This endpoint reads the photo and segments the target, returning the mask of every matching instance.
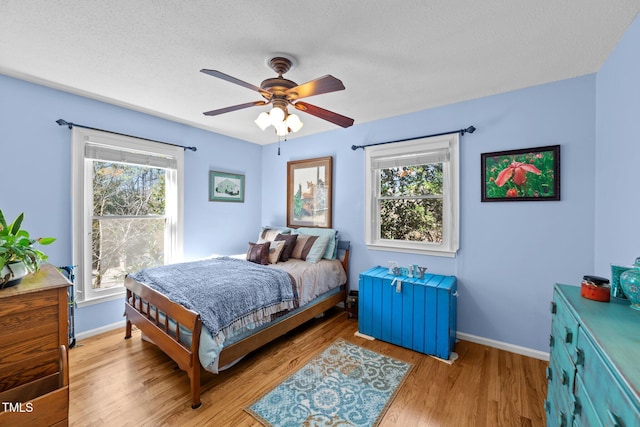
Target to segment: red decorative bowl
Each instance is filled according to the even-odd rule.
[[[610,302],[610,286],[598,286],[592,282],[588,281],[583,281],[581,287],[581,296],[585,298],[597,301],[604,302]]]

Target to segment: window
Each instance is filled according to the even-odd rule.
[[[124,276],[128,273],[144,268],[167,264],[181,257],[182,247],[182,190],[183,149],[177,147],[110,133],[75,127],[72,134],[73,202],[73,259],[76,266],[76,297],[80,305],[98,302],[121,297],[124,292]]]
[[[459,137],[457,133],[442,136],[365,147],[365,238],[369,249],[419,253],[442,256],[455,256],[459,246],[459,169],[458,153]]]

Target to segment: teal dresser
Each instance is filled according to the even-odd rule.
[[[403,276],[397,276],[388,273],[388,268],[376,267],[359,274],[359,333],[443,359],[449,359],[456,340],[457,298],[457,277],[427,274],[422,279]]]
[[[580,296],[580,287],[556,284],[551,308],[552,316],[552,332],[550,338],[550,359],[547,371],[548,391],[545,406],[548,426],[559,426],[586,427],[590,426],[623,427],[640,427],[640,312],[632,309],[628,305],[614,302],[605,303],[586,299]]]

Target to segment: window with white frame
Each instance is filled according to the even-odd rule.
[[[365,240],[369,249],[425,254],[454,257],[459,247],[459,161],[458,157],[459,133],[365,147]]]
[[[74,127],[72,135],[73,261],[76,266],[76,298],[80,306],[122,297],[124,290],[124,278],[126,274],[145,268],[167,264],[180,258],[182,254],[182,189],[184,152],[182,148],[141,139],[89,129]]]

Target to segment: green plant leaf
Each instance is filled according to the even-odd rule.
[[[13,235],[17,234],[20,229],[22,222],[24,218],[24,213],[21,213],[12,224],[10,228],[10,234],[14,234]]]
[[[55,238],[47,237],[36,239],[32,239],[27,231],[21,229],[25,213],[21,213],[9,226],[6,226],[6,220],[1,210],[0,212],[0,269],[9,263],[22,261],[30,272],[37,271],[41,263],[47,259],[47,256],[39,250],[35,249],[34,244],[39,243],[43,245],[47,245],[55,241]]]
[[[48,237],[44,237],[42,238],[38,238],[37,241],[39,244],[44,245],[48,245],[52,243],[57,239],[55,238]]]

